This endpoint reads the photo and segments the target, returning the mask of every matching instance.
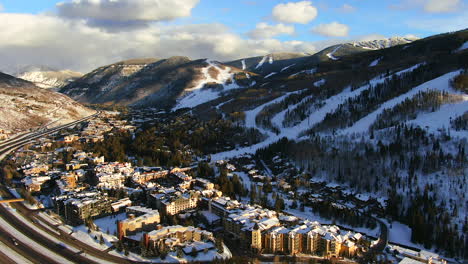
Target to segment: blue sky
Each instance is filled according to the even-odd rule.
[[[313,53],[329,45],[341,42],[397,36],[410,36],[425,37],[434,34],[466,28],[468,24],[467,0],[337,0],[297,1],[260,0],[97,0],[63,1],[64,5],[57,5],[59,1],[49,0],[0,0],[0,16],[4,16],[2,20],[8,19],[9,28],[4,30],[12,35],[5,34],[0,45],[0,55],[9,54],[7,61],[0,65],[0,70],[12,64],[28,64],[27,60],[10,54],[16,52],[27,53],[33,64],[46,59],[54,67],[68,67],[81,70],[133,56],[159,56],[187,55],[193,58],[208,57],[223,60],[246,56],[260,55],[265,52],[288,51]],[[65,57],[68,52],[77,52],[83,55],[93,56],[88,62],[82,61],[71,62]],[[58,36],[73,34],[74,42],[69,44],[64,40],[54,44]],[[112,42],[122,50],[99,52],[99,48],[107,46]],[[27,41],[11,40],[15,33],[29,35]],[[40,51],[46,55],[34,54],[33,49]],[[35,30],[34,24],[42,26]],[[94,45],[89,44],[89,40],[94,40]],[[119,42],[130,39],[130,43]],[[54,46],[48,48],[43,43]],[[55,55],[51,51],[59,49]]]

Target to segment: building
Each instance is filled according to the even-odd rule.
[[[212,233],[201,229],[190,226],[186,227],[177,225],[179,226],[169,226],[161,228],[162,229],[152,231],[144,235],[144,239],[146,247],[160,248],[164,246],[171,249],[178,245],[184,244],[185,242],[202,241],[214,241],[214,237]]]
[[[83,224],[86,219],[91,219],[111,214],[112,212],[112,204],[114,200],[98,192],[87,191],[85,192],[75,192],[70,194],[59,196],[53,198],[54,206],[56,213],[63,217],[64,221],[68,224],[75,226]]]
[[[199,196],[196,192],[190,191],[192,192],[186,192],[182,193],[181,191],[174,191],[175,192],[170,192],[154,194],[150,196],[153,201],[152,202],[156,207],[161,212],[167,215],[175,215],[179,213],[187,210],[196,208],[198,204]]]
[[[111,204],[112,210],[113,212],[117,212],[121,211],[121,209],[132,205],[132,201],[128,198],[124,198]]]
[[[137,207],[127,207],[127,215],[129,218],[118,222],[117,224],[118,236],[121,241],[125,237],[135,235],[140,232],[148,231],[147,232],[154,230],[160,222],[160,216],[158,211],[149,208]],[[138,242],[140,237],[136,236]],[[140,213],[141,215],[135,214],[133,213]]]
[[[25,186],[25,189],[29,192],[37,192],[41,191],[41,188],[43,184],[51,179],[51,178],[52,177],[48,176],[28,177],[30,176],[23,178],[22,181]]]

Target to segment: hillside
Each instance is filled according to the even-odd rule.
[[[186,57],[173,57],[166,59],[151,59],[126,61],[102,67],[95,70],[63,88],[60,91],[81,102],[141,106],[171,107],[175,105],[179,108],[192,107],[215,98],[222,92],[251,85],[254,81],[256,76],[235,68],[226,66],[218,62],[213,62],[205,60],[199,60],[193,61]]]
[[[34,83],[38,87],[46,89],[59,89],[65,86],[71,82],[77,79],[83,75],[81,73],[68,70],[58,70],[42,66],[37,67],[35,66],[31,66],[23,68],[16,73],[15,72],[15,77]]]
[[[413,39],[398,37],[394,37],[392,38],[368,41],[364,41],[334,45],[326,48],[321,51],[314,54],[298,53],[289,53],[285,52],[281,53],[274,53],[256,57],[246,58],[228,62],[225,64],[260,74],[264,76],[273,75],[289,70],[297,70],[302,68],[306,65],[315,64],[330,60],[337,60],[341,57],[370,50],[375,50],[393,47],[410,43],[417,39]]]
[[[344,217],[337,207],[349,213],[366,215],[372,213],[388,223],[390,241],[427,249],[436,248],[451,257],[462,256],[465,237],[461,236],[468,230],[466,195],[468,191],[468,173],[466,149],[468,149],[468,29],[417,40],[398,39],[342,44],[329,47],[311,56],[300,54],[276,54],[224,63],[207,60],[192,61],[184,57],[175,57],[161,60],[119,63],[99,68],[61,90],[79,101],[96,103],[121,104],[142,107],[135,112],[147,110],[151,113],[142,117],[152,119],[156,109],[163,110],[163,121],[145,124],[151,130],[143,130],[142,134],[153,135],[163,126],[173,138],[169,141],[179,143],[178,137],[183,135],[184,144],[198,146],[213,160],[253,159],[259,162],[272,179],[286,181],[296,193],[294,199],[325,214],[338,210],[335,217]],[[311,184],[338,186],[349,195],[362,198],[364,203],[375,204],[371,212],[348,207],[346,200],[336,206],[333,195],[329,200],[310,199],[311,191],[303,188]],[[291,165],[297,173],[287,173],[275,168]],[[398,231],[402,229],[407,230],[403,241]],[[148,120],[138,116],[135,120]],[[269,179],[260,183],[270,184]]]
[[[0,106],[0,129],[12,132],[22,131],[53,123],[55,125],[64,124],[76,120],[94,113],[94,111],[85,107],[62,94],[43,89],[36,86],[32,83],[6,74],[0,73]]]

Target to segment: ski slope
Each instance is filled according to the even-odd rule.
[[[326,56],[332,60],[338,60],[340,59],[334,56],[334,55],[341,47],[341,45],[337,47],[331,52],[326,54]]]
[[[391,109],[396,105],[416,95],[420,92],[424,92],[432,89],[454,93],[454,92],[450,87],[450,80],[460,73],[460,71],[454,71],[441,76],[435,79],[422,84],[412,89],[408,92],[392,99],[384,103],[376,110],[358,121],[352,126],[343,130],[339,131],[340,134],[361,133],[367,132],[372,124],[375,122],[379,114],[380,114],[386,109]]]
[[[208,66],[201,69],[203,77],[198,84],[194,87],[187,90],[187,94],[179,100],[178,104],[174,107],[174,111],[179,109],[188,107],[192,108],[198,105],[217,99],[220,95],[221,91],[217,91],[213,89],[203,89],[206,84],[212,83],[221,84],[223,87],[223,91],[227,91],[232,89],[241,88],[234,81],[233,74],[230,67],[225,67],[225,69],[222,69],[215,64],[217,63],[207,60]],[[210,68],[214,68],[219,72],[216,78],[211,77],[209,73]],[[232,84],[227,84],[228,79],[232,81]]]
[[[340,93],[325,100],[323,106],[317,110],[310,110],[309,117],[292,127],[283,128],[282,124],[286,110],[279,113],[274,117],[272,119],[272,123],[281,129],[279,134],[272,133],[272,132],[257,126],[255,122],[256,115],[265,107],[271,104],[279,102],[291,94],[293,93],[286,94],[272,101],[246,112],[246,127],[251,128],[255,128],[267,136],[267,139],[254,145],[211,155],[212,160],[221,160],[230,158],[249,153],[255,153],[258,149],[263,148],[275,142],[284,137],[291,139],[296,139],[300,138],[301,133],[307,130],[324,119],[327,113],[335,111],[339,105],[343,103],[350,98],[357,96],[372,86],[383,82],[392,76],[392,75],[385,77],[381,76],[377,77],[370,81],[370,85],[363,86],[352,91],[350,87],[346,88]],[[406,69],[395,73],[395,75],[399,75],[417,68],[423,64],[418,64]],[[288,110],[292,110],[300,104],[299,102],[298,104],[289,106]],[[297,93],[302,91],[292,92]]]

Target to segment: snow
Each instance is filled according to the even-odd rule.
[[[374,67],[379,63],[382,58],[379,58],[373,61],[369,64],[369,67]]]
[[[437,111],[428,113],[419,114],[417,118],[406,123],[410,124],[414,124],[419,126],[425,128],[431,132],[436,132],[442,128],[450,128],[451,126],[450,121],[454,119],[459,116],[463,115],[468,109],[468,95],[465,100],[460,103],[450,104],[446,104],[440,107]],[[465,131],[460,131],[450,130],[450,135],[453,137],[468,138],[468,133]]]
[[[84,224],[73,228],[74,233],[71,235],[78,239],[90,242],[91,245],[102,250],[112,246],[111,242],[118,240],[114,235],[117,231],[117,226],[116,221],[125,220],[127,217],[125,213],[121,213],[114,216],[108,216],[99,218],[92,221],[98,226],[100,231],[91,231],[90,235],[87,232],[87,228]],[[102,235],[104,239],[104,245],[99,244],[99,242],[94,239],[97,235],[98,238]]]
[[[357,96],[370,87],[366,85],[352,91],[349,86],[340,93],[325,100],[323,106],[318,109],[311,109],[312,113],[309,113],[309,117],[293,127],[283,128],[282,126],[278,126],[281,130],[279,134],[275,134],[268,130],[256,126],[255,119],[256,116],[265,106],[279,102],[291,94],[302,92],[298,91],[286,94],[276,99],[254,109],[246,112],[246,127],[259,129],[262,133],[268,136],[266,140],[251,146],[241,148],[234,150],[218,153],[212,155],[212,161],[226,159],[248,153],[253,153],[260,148],[263,148],[275,142],[284,137],[291,139],[298,139],[301,132],[305,131],[314,125],[320,122],[325,118],[326,114],[335,111],[338,106],[350,98]],[[384,77],[379,76],[370,81],[370,85],[375,85],[383,82],[392,76]],[[417,64],[407,69],[394,73],[397,75],[414,70],[422,64]],[[273,117],[274,124],[282,124],[282,119]],[[284,120],[284,110],[277,115],[281,114]],[[291,108],[295,106],[290,106]]]
[[[243,187],[248,190],[250,191],[252,183],[250,178],[248,174],[244,172],[240,172],[236,171],[237,172],[233,172],[238,175],[243,184]]]
[[[276,74],[277,74],[277,72],[273,72],[271,73],[264,77],[264,78],[268,78]]]
[[[367,132],[369,128],[376,120],[379,114],[380,114],[386,109],[390,109],[407,99],[412,97],[416,95],[420,92],[427,91],[431,89],[436,89],[442,91],[454,92],[450,87],[449,83],[451,79],[460,73],[460,71],[454,71],[441,76],[435,79],[422,84],[412,89],[408,92],[383,103],[378,109],[363,118],[358,121],[352,126],[338,132],[343,134],[356,133],[360,133]],[[434,122],[431,123],[434,124]]]
[[[331,52],[326,54],[326,56],[332,60],[338,60],[340,59],[334,56],[334,55],[341,47],[341,45],[337,47]]]
[[[316,73],[317,69],[315,68],[308,70],[304,70],[291,75],[288,77],[293,77],[303,73],[310,75]]]
[[[354,42],[352,46],[359,47],[360,47],[364,49],[375,50],[387,48],[395,46],[409,43],[417,39],[418,38],[406,37],[392,37],[392,38],[367,41]]]
[[[246,65],[245,60],[243,60],[241,61],[242,65],[242,70],[245,70],[246,69]]]
[[[257,69],[263,66],[263,65],[266,61],[267,60],[267,56],[264,56],[262,59],[255,68],[256,69]]]
[[[466,41],[463,45],[459,47],[456,51],[457,52],[464,51],[462,50],[468,49],[468,41]]]
[[[202,73],[203,77],[201,81],[194,87],[186,90],[187,94],[181,98],[176,106],[173,110],[177,110],[183,108],[189,107],[192,108],[196,106],[210,101],[218,98],[221,92],[238,88],[240,88],[234,81],[233,74],[230,67],[223,69],[217,66],[215,62],[207,60],[208,66],[202,69]],[[206,84],[211,83],[221,84],[223,87],[223,91],[216,91],[212,89],[203,89]],[[219,72],[217,78],[212,78],[209,72],[210,68],[215,68]],[[229,85],[225,83],[230,79],[233,83],[229,84]]]
[[[325,84],[326,82],[326,80],[325,79],[321,79],[321,80],[314,82],[314,86],[319,87]]]
[[[392,225],[387,224],[389,232],[389,242],[391,242],[418,248],[422,247],[418,245],[411,242],[411,237],[412,231],[410,227],[399,222],[395,221],[394,221],[390,224]]]
[[[73,227],[73,232],[71,235],[78,240],[82,241],[95,248],[101,250],[105,250],[113,246],[112,242],[118,241],[118,238],[114,235],[117,231],[117,226],[116,221],[125,220],[127,217],[125,213],[121,213],[114,216],[108,216],[96,219],[93,220],[94,224],[99,227],[99,231],[91,231],[89,234],[85,225]],[[100,236],[102,235],[104,242],[103,244],[99,244]],[[96,240],[95,238],[99,238]]]
[[[124,256],[124,252],[111,251],[110,254],[131,260],[131,261],[153,263],[177,263],[200,262],[208,262],[212,261],[216,258],[220,259],[224,259],[231,258],[232,254],[228,248],[223,244],[224,250],[222,254],[218,253],[215,249],[208,251],[207,253],[201,252],[198,253],[197,257],[187,256],[182,258],[178,258],[176,252],[169,252],[169,253],[164,260],[157,258],[146,258],[134,253],[130,252],[128,256]]]
[[[287,66],[283,68],[282,68],[280,72],[282,72],[286,70],[295,65],[296,65],[295,62],[294,64]]]
[[[208,211],[200,211],[200,212],[209,223],[212,224],[215,222],[220,220],[220,217],[213,213]]]
[[[316,221],[322,224],[323,225],[331,225],[333,224],[331,220],[329,219],[323,218],[314,212],[311,208],[306,206],[303,212],[298,209],[288,209],[284,210],[285,212],[300,218],[307,219],[311,221]],[[341,223],[338,221],[336,221],[335,225],[339,225],[345,228],[353,230],[354,232],[358,232],[369,236],[378,237],[380,233],[380,228],[378,227],[374,228],[376,229],[371,229],[363,227],[352,227],[348,225]],[[291,202],[289,200],[285,199],[285,203],[288,204]]]

